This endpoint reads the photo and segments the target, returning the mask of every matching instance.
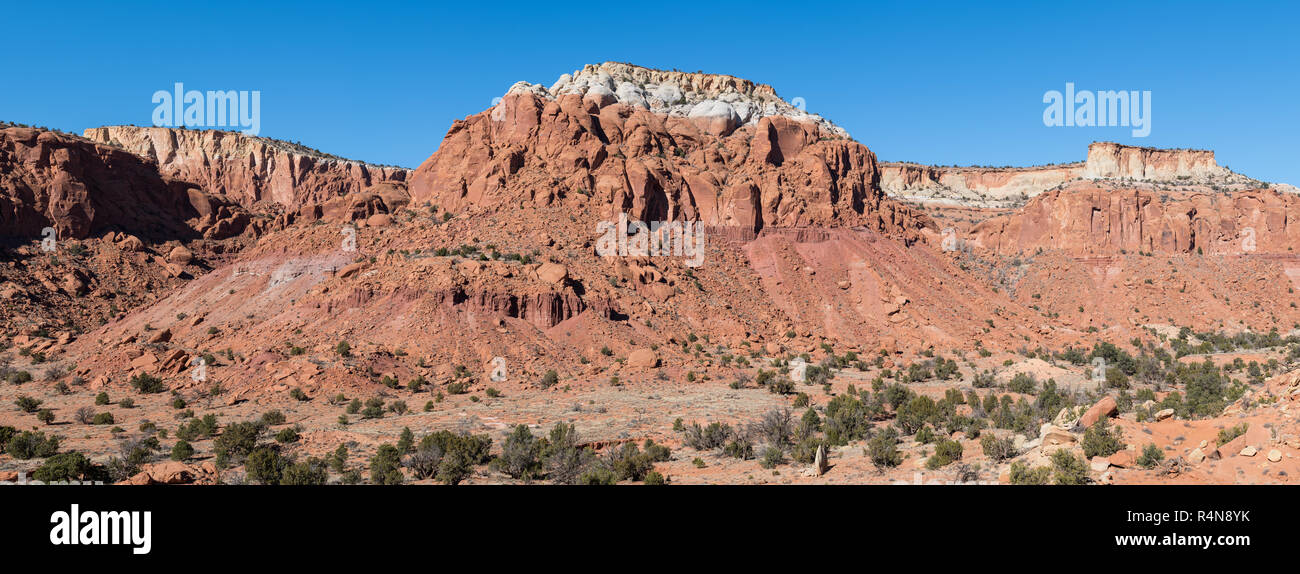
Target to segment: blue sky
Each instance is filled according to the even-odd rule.
[[[10,2],[5,7],[6,84],[0,91],[0,119],[76,131],[100,125],[151,122],[153,92],[183,81],[188,89],[261,90],[261,136],[291,140],[346,157],[415,167],[434,151],[453,120],[484,110],[517,79],[547,84],[586,63],[615,60],[653,67],[726,73],[773,85],[784,98],[803,97],[808,109],[840,124],[881,158],[947,165],[1027,165],[1083,160],[1087,143],[1102,139],[1155,147],[1214,148],[1220,163],[1260,179],[1300,184],[1300,48],[1294,36],[1300,6],[1284,3],[1152,2],[1024,3],[924,2],[838,3],[796,2],[573,3],[500,1],[487,3],[392,3],[148,2]],[[1044,127],[1043,92],[1063,89],[1066,81],[1088,90],[1151,90],[1153,127],[1149,137],[1134,138],[1127,127]]]

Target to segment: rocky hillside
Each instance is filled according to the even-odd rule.
[[[404,181],[407,175],[405,168],[372,165],[333,156],[292,143],[223,131],[129,126],[110,126],[85,130],[85,137],[97,142],[116,146],[157,162],[159,172],[164,176],[192,183],[213,194],[223,195],[247,208],[268,202],[293,209],[308,203],[321,203],[379,183]]]

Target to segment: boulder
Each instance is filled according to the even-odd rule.
[[[1118,414],[1118,405],[1113,397],[1107,396],[1100,400],[1086,411],[1080,419],[1080,424],[1086,428],[1091,426],[1104,417],[1112,417]]]
[[[183,246],[177,246],[170,251],[167,257],[167,261],[180,265],[188,265],[194,258],[193,253],[187,248]]]
[[[638,368],[654,368],[659,366],[660,360],[656,353],[652,350],[643,348],[632,351],[628,356],[627,363],[629,367]]]
[[[568,276],[567,270],[564,266],[555,263],[547,262],[538,267],[537,272],[538,278],[545,282],[553,284],[562,284]]]
[[[1267,459],[1271,462],[1280,462],[1282,458],[1282,453],[1277,449],[1271,449],[1267,455]]]

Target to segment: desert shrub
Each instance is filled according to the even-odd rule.
[[[101,478],[102,471],[80,452],[66,452],[53,455],[46,459],[42,465],[33,472],[33,479],[46,483],[67,481],[96,480]]]
[[[643,482],[647,485],[662,485],[666,484],[666,480],[664,476],[657,471],[650,471],[645,477]]]
[[[260,420],[263,425],[267,426],[271,426],[283,424],[286,422],[286,417],[280,410],[270,410],[263,413]]]
[[[1217,437],[1216,443],[1219,447],[1237,438],[1245,433],[1249,427],[1249,423],[1244,422],[1235,426],[1220,430]]]
[[[1122,429],[1110,427],[1108,422],[1104,417],[1086,430],[1082,442],[1084,457],[1108,456],[1125,448],[1125,444],[1122,441]]]
[[[827,405],[822,428],[828,441],[833,445],[845,445],[852,441],[860,440],[866,437],[870,431],[870,419],[867,406],[860,400],[848,394],[844,394],[835,397]]]
[[[446,484],[457,484],[472,475],[474,466],[484,464],[490,461],[490,453],[491,439],[486,435],[470,435],[466,433],[458,434],[443,430],[422,437],[416,452],[424,451],[426,455],[436,459],[436,470],[433,476]]]
[[[109,405],[110,401],[109,395],[105,392],[101,392],[96,395],[95,402],[95,406],[100,406]]]
[[[1009,482],[1014,485],[1044,485],[1048,484],[1052,477],[1052,467],[1042,466],[1031,468],[1025,463],[1021,461],[1016,461],[1011,464],[1009,478]]]
[[[170,456],[171,460],[178,461],[183,461],[187,460],[193,456],[194,450],[190,443],[184,440],[178,440],[173,447]]]
[[[897,431],[891,426],[873,436],[868,442],[865,453],[877,469],[884,469],[898,466],[903,461],[903,454],[897,449],[898,439]]]
[[[1135,461],[1138,465],[1144,468],[1152,468],[1161,463],[1164,459],[1164,452],[1157,446],[1153,443],[1149,443],[1143,449],[1142,453]]]
[[[1024,373],[1017,373],[1008,383],[1008,390],[1016,393],[1025,394],[1033,394],[1037,386],[1037,381],[1032,374]]]
[[[42,402],[27,395],[19,395],[14,402],[19,409],[26,413],[32,413],[37,411]]]
[[[1052,453],[1051,458],[1056,485],[1078,485],[1085,484],[1088,479],[1088,468],[1085,460],[1065,449],[1060,449]]]
[[[727,445],[734,433],[731,427],[725,423],[715,422],[711,423],[705,428],[694,422],[684,430],[683,442],[689,447],[700,451],[719,449]]]
[[[529,480],[540,477],[542,473],[542,467],[540,456],[543,445],[530,431],[526,425],[520,424],[507,436],[502,445],[502,454],[492,462],[498,470],[514,478]]]
[[[911,398],[897,410],[896,423],[905,435],[910,435],[916,433],[927,422],[932,420],[939,411],[934,400],[927,396],[919,395]]]
[[[932,470],[945,466],[960,459],[963,453],[963,447],[958,441],[947,439],[940,439],[935,445],[935,453],[926,461],[926,467]]]
[[[745,460],[749,460],[754,458],[754,450],[752,442],[746,437],[739,436],[728,442],[723,448],[723,454],[730,457]]]
[[[320,459],[312,457],[302,462],[292,462],[283,468],[279,484],[288,486],[295,485],[321,485],[326,484],[328,477],[325,463]]]
[[[110,412],[103,412],[95,414],[92,420],[92,424],[97,425],[105,425],[114,424],[115,420],[113,414]]]
[[[550,388],[558,383],[558,373],[554,370],[548,370],[543,376],[541,380],[541,384],[543,388]]]
[[[332,470],[337,473],[343,473],[344,471],[348,456],[348,447],[344,444],[340,444],[327,458],[327,462]]]
[[[296,429],[292,427],[286,427],[278,432],[274,437],[276,441],[282,444],[286,444],[298,441],[300,436]]]
[[[379,448],[375,456],[370,459],[370,471],[371,483],[385,485],[401,484],[405,479],[401,471],[401,464],[399,452],[393,444],[383,444]]]
[[[547,478],[559,484],[572,484],[576,482],[593,457],[590,451],[578,448],[579,441],[577,431],[573,424],[557,423],[550,432],[549,439],[542,449],[540,455],[547,474]]]
[[[215,462],[218,467],[224,468],[230,465],[237,465],[255,449],[257,443],[266,427],[258,422],[247,421],[228,425],[214,441],[213,445],[216,458]]]
[[[649,472],[653,471],[653,460],[649,454],[641,451],[634,443],[625,443],[622,447],[611,452],[606,463],[619,480],[641,481]]]
[[[283,472],[288,463],[276,450],[268,448],[256,448],[248,455],[245,464],[245,469],[248,479],[266,485],[275,485],[280,484]]]
[[[785,408],[774,408],[763,414],[758,421],[750,424],[748,434],[764,442],[768,445],[783,450],[789,447],[792,442],[792,418],[790,410]]]
[[[762,468],[772,469],[786,462],[783,451],[775,447],[769,446],[764,449],[759,463]]]
[[[10,437],[5,446],[4,452],[18,460],[27,460],[33,458],[47,458],[57,453],[61,442],[57,436],[46,436],[43,432],[23,431]]]
[[[131,377],[130,382],[131,386],[139,392],[146,394],[154,394],[164,392],[166,388],[161,378],[146,373],[142,373]]]
[[[613,485],[617,483],[619,477],[612,470],[601,466],[596,466],[584,472],[578,479],[577,483],[584,485]]]
[[[985,455],[996,462],[1001,462],[1014,457],[1018,454],[1014,444],[1014,440],[1010,436],[1000,439],[991,434],[985,434],[980,439],[981,447]]]

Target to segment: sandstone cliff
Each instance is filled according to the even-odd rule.
[[[109,230],[127,231],[149,240],[186,239],[202,236],[218,239],[242,233],[250,220],[243,210],[212,197],[186,183],[162,177],[153,163],[115,147],[100,145],[75,136],[32,128],[12,127],[0,130],[0,236],[31,240],[40,239],[43,227],[54,227],[58,238],[83,238]]]
[[[741,122],[730,116],[679,114],[652,101],[643,107],[606,96],[598,83],[582,94],[568,92],[562,77],[559,96],[539,87],[525,89],[517,85],[493,109],[454,123],[440,147],[411,177],[410,193],[413,203],[429,202],[450,210],[502,208],[523,203],[539,206],[595,203],[605,217],[621,212],[641,221],[686,220],[751,234],[767,227],[863,226],[879,231],[909,235],[932,224],[925,216],[886,198],[878,186],[879,171],[874,154],[863,145],[842,137],[841,132],[798,114],[760,113]],[[685,94],[713,90],[744,100],[755,93],[764,98],[765,90],[721,76],[705,78],[653,71],[655,80],[679,79]]]
[[[970,230],[973,244],[1001,253],[1032,253],[1039,249],[1058,249],[1074,255],[1111,255],[1122,251],[1162,254],[1291,254],[1300,244],[1300,228],[1291,222],[1291,217],[1300,207],[1300,197],[1267,189],[1225,193],[1160,193],[1135,189],[1108,189],[1083,182],[1039,195],[1016,212],[984,221]]]
[[[1163,149],[1128,146],[1110,142],[1094,142],[1089,146],[1086,162],[1028,167],[941,167],[910,163],[882,162],[880,185],[885,192],[894,197],[986,207],[1005,207],[1017,205],[1030,197],[1077,179],[1128,179],[1151,183],[1201,186],[1260,187],[1258,182],[1217,165],[1214,152],[1205,150]]]
[[[376,166],[327,155],[302,146],[271,139],[245,136],[234,132],[127,126],[110,126],[85,130],[85,136],[93,141],[115,145],[157,162],[159,171],[165,176],[193,183],[210,193],[224,196],[247,207],[263,202],[271,202],[293,209],[309,203],[320,203],[384,182],[400,182],[405,180],[407,172],[404,168]]]

